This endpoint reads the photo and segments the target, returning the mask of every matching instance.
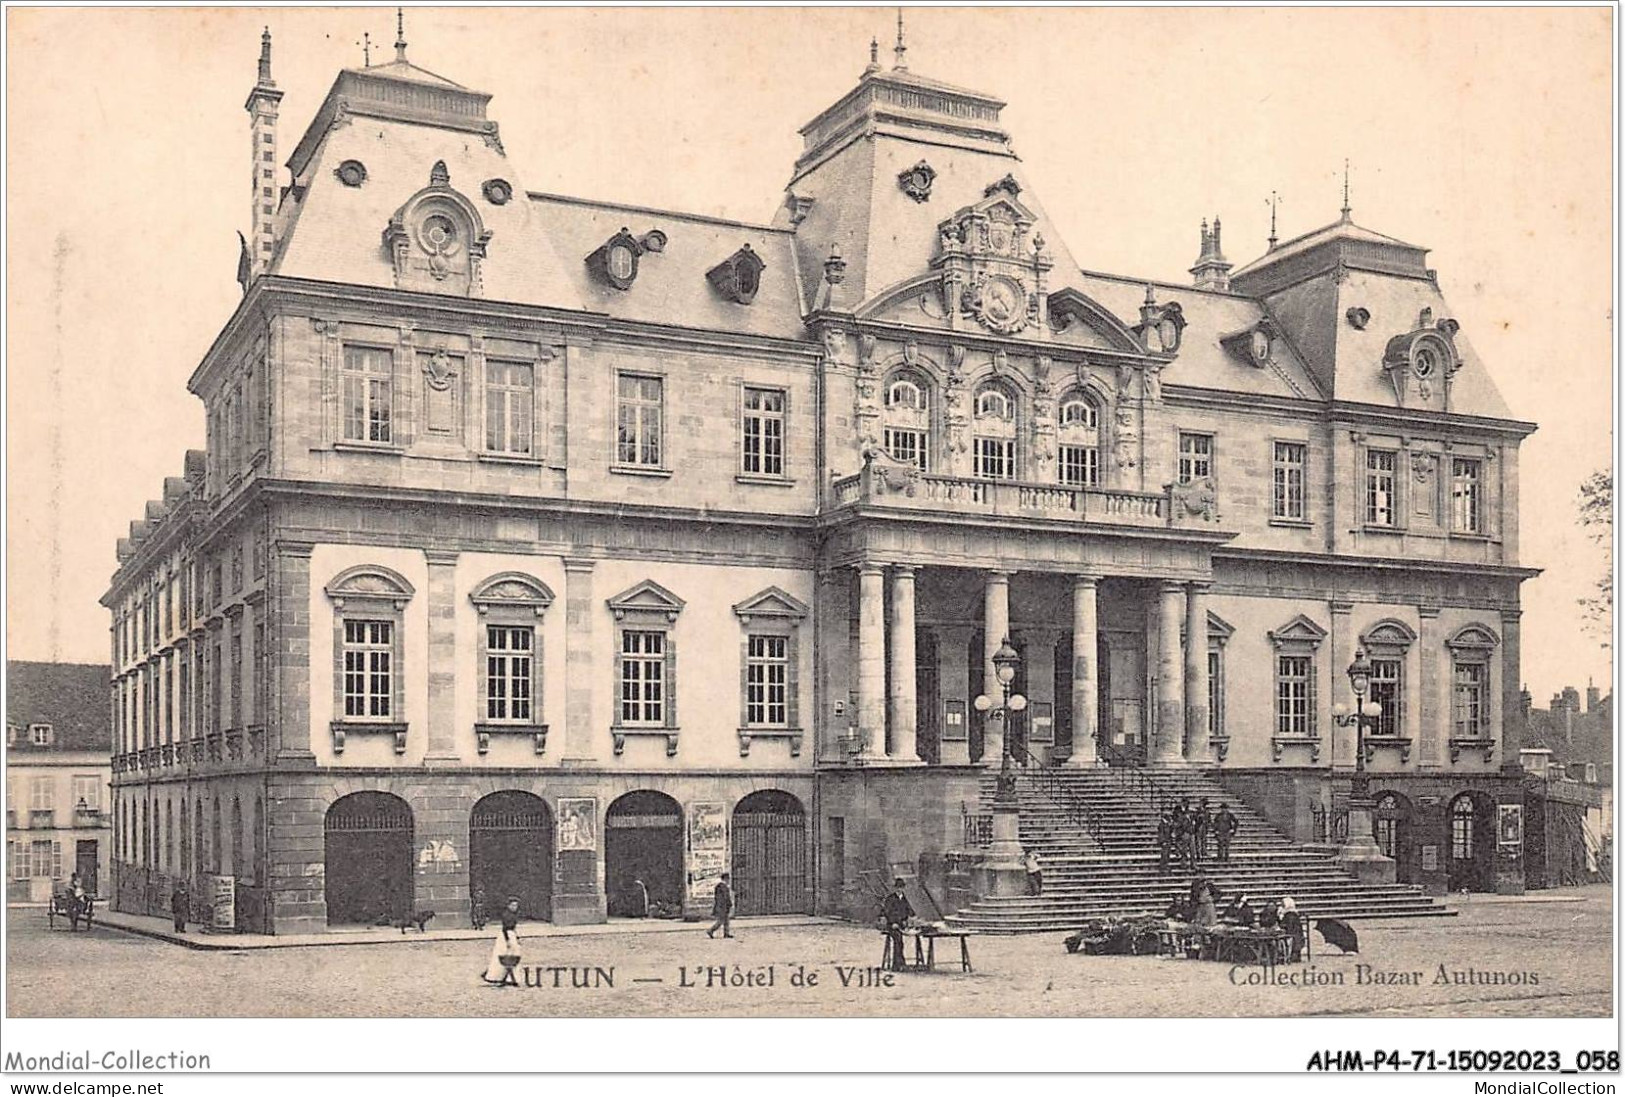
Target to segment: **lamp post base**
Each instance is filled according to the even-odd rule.
[[[996,805],[992,820],[992,839],[988,848],[986,860],[975,870],[977,893],[984,896],[1008,897],[1025,895],[1027,891],[1027,877],[1019,835],[1019,814],[1012,808],[1008,810]]]
[[[1363,883],[1374,884],[1391,884],[1396,882],[1396,862],[1383,854],[1374,837],[1372,812],[1373,802],[1363,795],[1357,794],[1348,801],[1349,810],[1348,839],[1334,860],[1337,864]]]

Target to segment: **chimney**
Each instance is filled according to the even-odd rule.
[[[1597,709],[1600,701],[1600,692],[1598,688],[1594,686],[1593,681],[1588,678],[1588,686],[1586,690],[1586,712],[1589,714]]]
[[[1533,700],[1532,694],[1525,683],[1520,693],[1520,706],[1522,714],[1525,720],[1529,718],[1532,710]]]
[[[1229,290],[1229,272],[1232,266],[1225,258],[1222,252],[1220,219],[1216,215],[1210,229],[1205,218],[1200,225],[1201,245],[1198,261],[1190,270],[1196,288],[1225,292]]]
[[[275,245],[274,219],[277,203],[277,167],[276,125],[279,103],[283,93],[277,89],[271,73],[271,36],[267,26],[262,35],[256,82],[245,103],[245,109],[251,117],[251,233],[247,243],[245,288],[269,267]]]

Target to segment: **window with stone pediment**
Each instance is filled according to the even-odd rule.
[[[1399,736],[1404,726],[1404,716],[1407,700],[1405,666],[1406,655],[1416,638],[1415,632],[1403,622],[1391,618],[1374,623],[1360,638],[1371,662],[1371,671],[1369,700],[1379,705],[1382,710],[1373,727],[1375,734],[1386,736]]]
[[[616,754],[621,753],[627,734],[648,733],[666,735],[668,755],[675,753],[677,725],[677,652],[674,634],[675,623],[686,602],[653,580],[645,580],[606,601],[615,619],[615,696],[612,725]]]
[[[543,723],[542,673],[543,655],[540,622],[555,596],[550,588],[537,578],[518,572],[506,572],[491,576],[476,586],[469,596],[480,617],[478,667],[480,724],[537,727]]]
[[[769,587],[732,607],[742,626],[741,659],[741,731],[742,751],[748,752],[750,735],[778,734],[792,738],[792,756],[800,752],[799,688],[799,645],[801,626],[810,614],[809,606],[777,587]]]
[[[392,569],[379,565],[359,565],[340,572],[323,588],[334,608],[334,698],[333,725],[335,750],[342,751],[344,731],[366,729],[395,732],[397,753],[405,750],[404,611],[415,592],[410,582]]]
[[[1491,659],[1500,642],[1498,636],[1485,625],[1470,624],[1458,630],[1446,642],[1452,656],[1452,736],[1458,740],[1483,740],[1492,737],[1493,694],[1492,690]]]
[[[1275,650],[1276,736],[1297,739],[1318,737],[1317,712],[1318,650],[1327,634],[1326,630],[1301,613],[1281,627],[1270,632],[1269,637]]]

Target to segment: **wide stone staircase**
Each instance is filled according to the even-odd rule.
[[[1024,933],[1075,929],[1091,918],[1162,913],[1174,897],[1188,897],[1193,876],[1175,861],[1167,874],[1160,873],[1156,826],[1161,807],[1187,797],[1193,808],[1205,796],[1210,812],[1227,803],[1240,822],[1228,864],[1216,861],[1214,839],[1209,838],[1210,855],[1198,868],[1217,888],[1222,902],[1242,892],[1257,906],[1290,895],[1307,918],[1365,919],[1452,915],[1456,912],[1422,893],[1418,886],[1364,884],[1336,864],[1332,848],[1297,845],[1236,797],[1198,771],[1181,769],[1065,769],[1033,765],[1017,770],[1021,844],[1038,852],[1043,868],[1043,895],[1036,897],[986,897],[946,918],[950,926],[988,933]],[[992,813],[996,779],[991,774],[983,779],[977,814]]]

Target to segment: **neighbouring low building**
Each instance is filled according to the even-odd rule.
[[[1613,752],[1614,730],[1611,695],[1604,696],[1595,684],[1587,684],[1583,709],[1579,689],[1569,686],[1554,695],[1547,709],[1535,709],[1525,693],[1527,732],[1520,756],[1528,777],[1529,836],[1526,871],[1530,887],[1551,887],[1611,880],[1613,861]]]
[[[112,731],[107,700],[108,666],[8,660],[6,674],[7,902],[44,902],[78,873],[90,895],[98,895],[108,886],[111,851],[111,817],[107,808],[111,778]]]
[[[1008,750],[1037,766],[1199,767],[1305,843],[1335,831],[1357,756],[1345,667],[1366,649],[1382,714],[1363,741],[1381,842],[1404,880],[1433,890],[1522,888],[1519,648],[1518,445],[1535,428],[1508,409],[1420,247],[1356,225],[1351,211],[1233,266],[1215,217],[1187,282],[1099,272],[1050,223],[1001,122],[1002,100],[873,59],[848,93],[812,115],[775,216],[764,225],[526,190],[482,94],[407,60],[342,71],[285,156],[268,34],[248,103],[254,179],[242,301],[188,382],[207,410],[208,440],[121,539],[111,587],[116,845],[121,902],[153,905],[173,875],[232,875],[243,921],[285,933],[519,896],[526,916],[567,921],[701,905],[731,865],[742,911],[861,911],[864,877],[900,863],[928,867],[961,844],[986,771]],[[1019,652],[1026,713],[1006,731],[975,706],[1005,639]]]

